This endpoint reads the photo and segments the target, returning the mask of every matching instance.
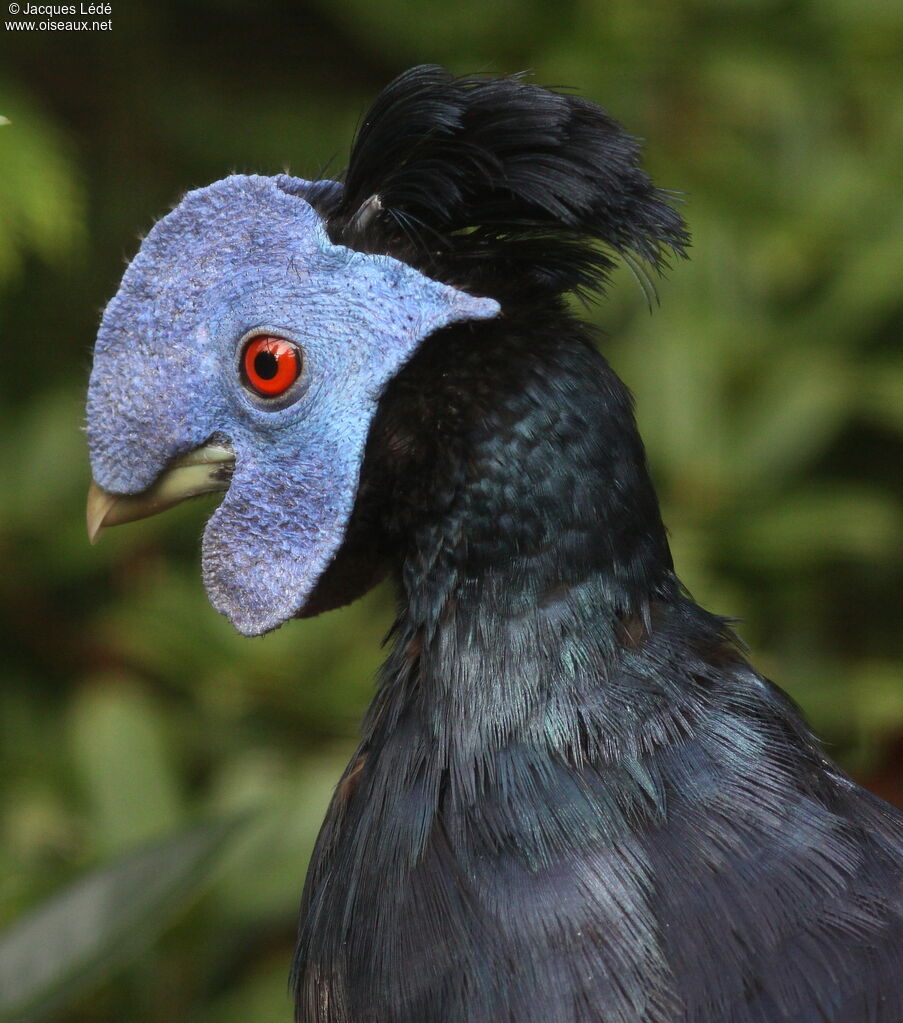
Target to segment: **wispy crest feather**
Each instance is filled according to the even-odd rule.
[[[381,93],[367,114],[353,146],[342,195],[334,194],[322,210],[333,240],[363,251],[389,253],[434,277],[468,290],[521,301],[573,291],[601,290],[618,255],[636,272],[639,266],[661,270],[671,253],[682,255],[689,239],[682,219],[639,165],[640,145],[598,106],[577,96],[554,92],[527,82],[521,74],[503,78],[455,77],[441,67],[426,65],[404,72]]]

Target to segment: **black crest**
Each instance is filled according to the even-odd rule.
[[[682,254],[689,240],[682,219],[639,165],[639,144],[599,107],[579,97],[550,91],[517,77],[455,77],[438,66],[420,66],[400,75],[380,94],[366,116],[353,147],[342,193],[334,193],[322,209],[333,239],[355,249],[392,254],[429,275],[474,292],[523,301],[573,291],[600,289],[619,255],[643,278],[646,265],[660,270],[670,252]]]

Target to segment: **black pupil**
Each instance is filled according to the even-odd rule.
[[[271,350],[263,349],[254,357],[254,368],[255,372],[261,379],[268,380],[272,379],[276,376],[278,369],[278,360]]]

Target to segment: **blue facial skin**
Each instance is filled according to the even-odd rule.
[[[368,430],[383,389],[427,335],[450,323],[495,317],[500,309],[493,299],[477,298],[431,280],[392,257],[362,254],[330,242],[317,213],[302,197],[312,184],[283,176],[233,176],[191,193],[150,231],[103,315],[89,387],[87,428],[93,477],[102,488],[117,495],[144,492],[173,459],[216,438],[225,438],[235,455],[234,474],[225,497],[205,528],[202,573],[211,603],[245,635],[260,635],[299,612],[341,543],[353,507]],[[296,342],[305,354],[302,375],[285,400],[266,401],[248,390],[239,371],[243,342],[256,332],[274,334]]]

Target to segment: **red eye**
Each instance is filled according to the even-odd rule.
[[[302,362],[300,352],[295,344],[278,337],[264,335],[252,338],[245,347],[242,363],[245,378],[250,387],[262,397],[277,397],[283,395],[298,378],[301,372]]]

